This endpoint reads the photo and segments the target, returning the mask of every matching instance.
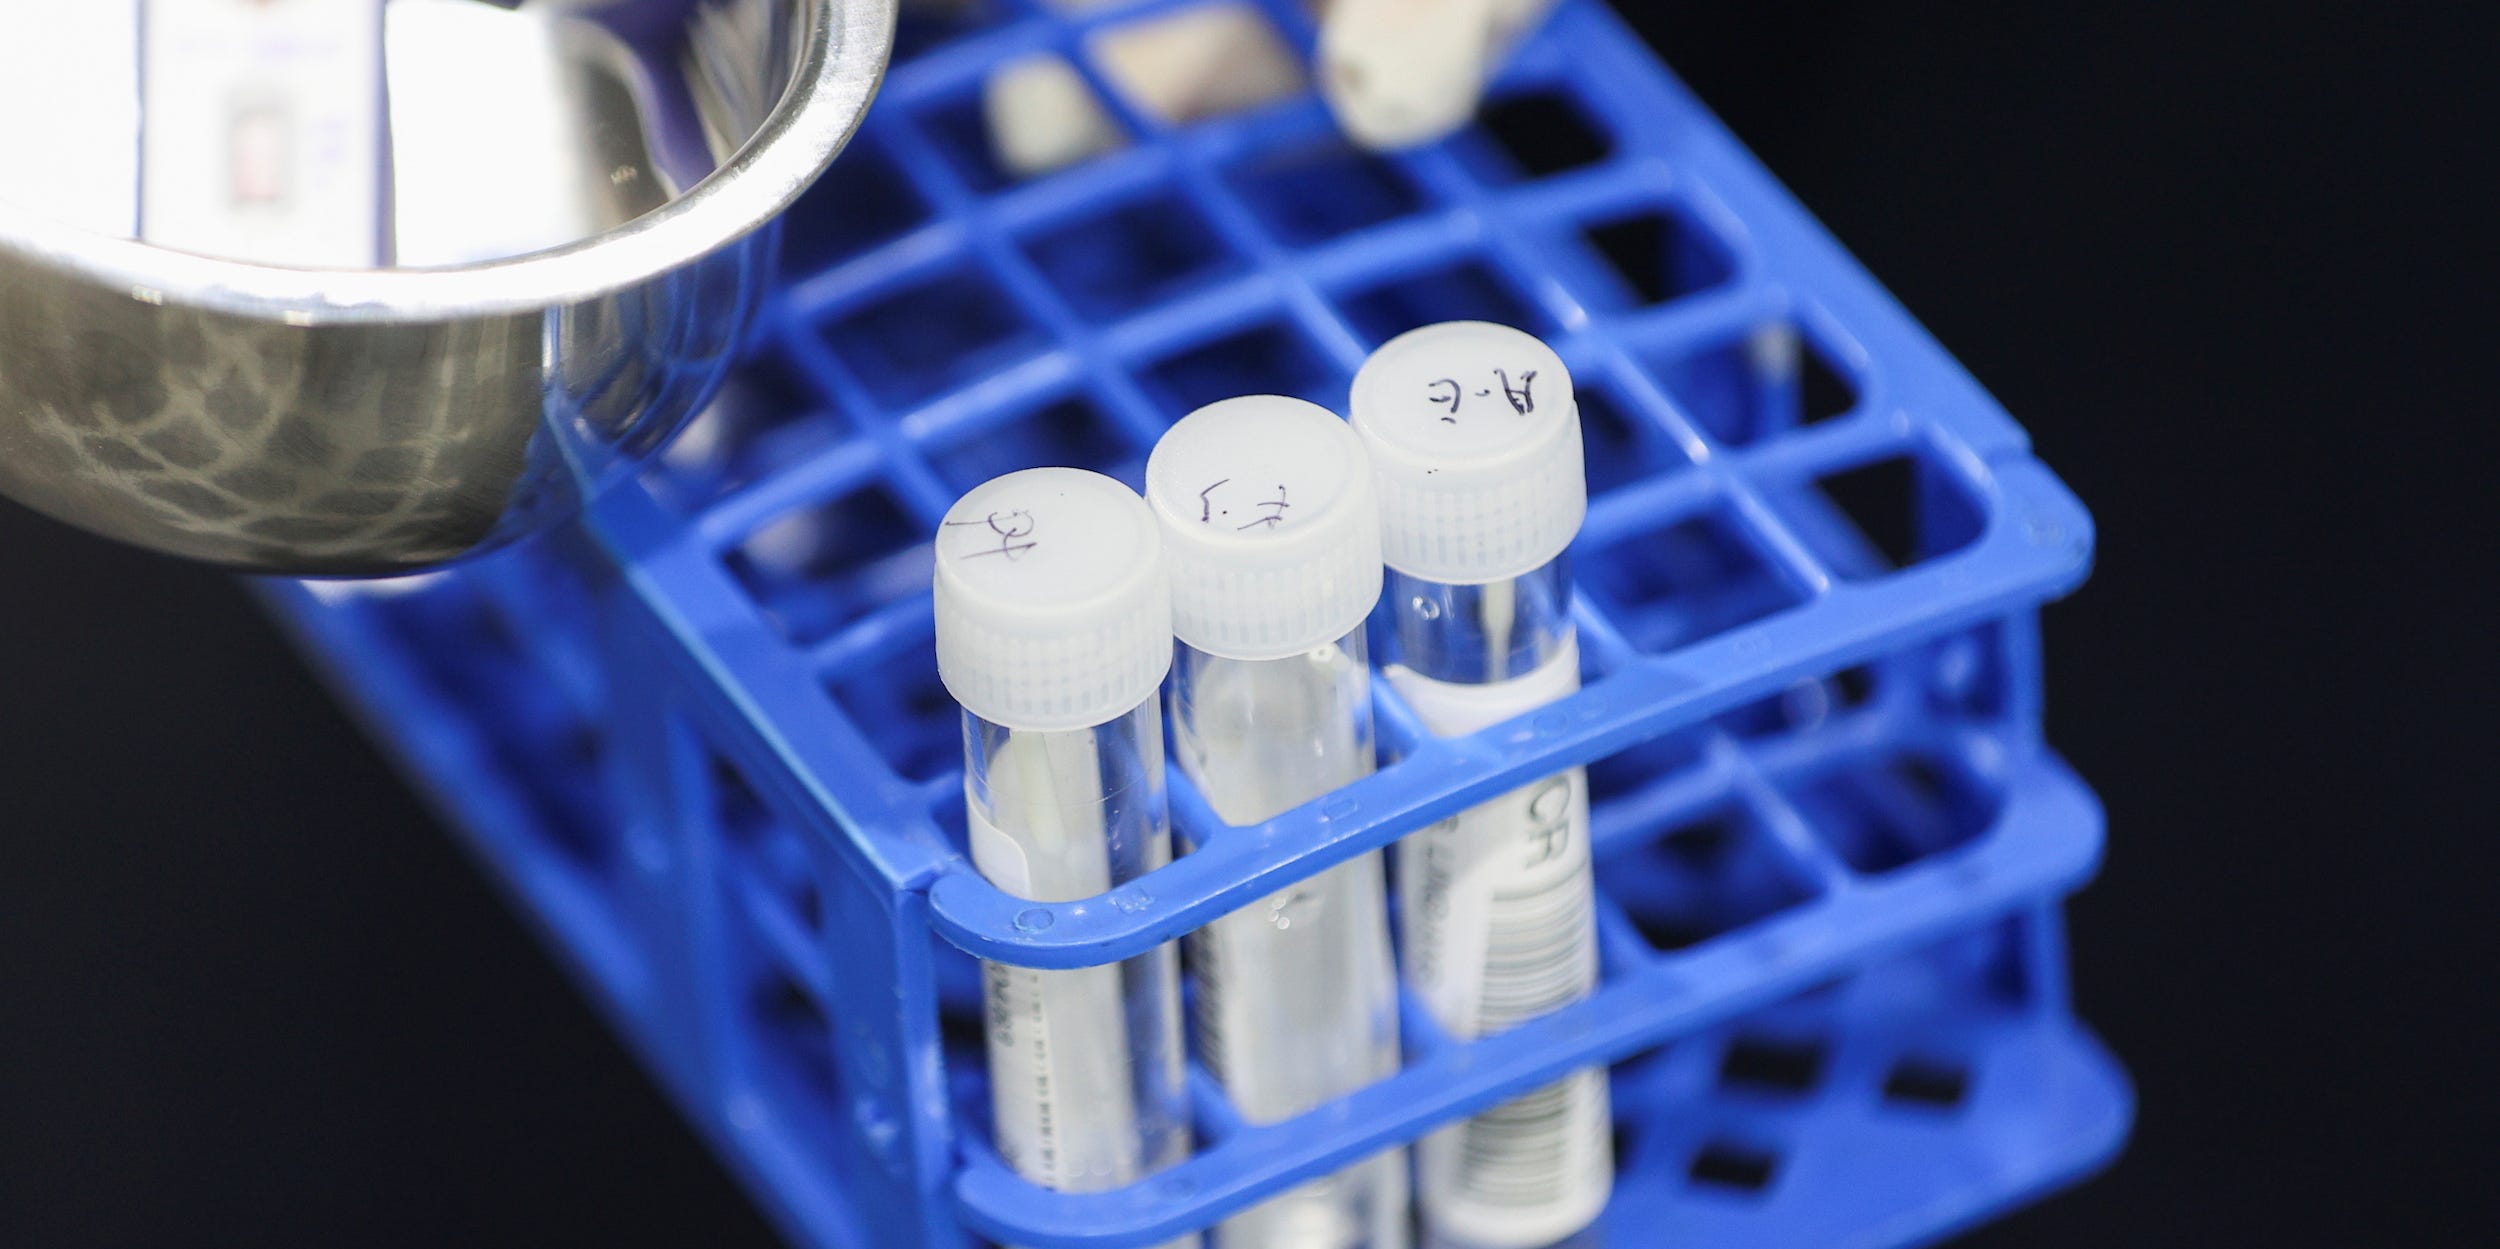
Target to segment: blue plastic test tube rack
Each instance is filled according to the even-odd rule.
[[[858,141],[786,223],[783,279],[735,398],[679,441],[664,468],[603,498],[580,526],[449,573],[384,585],[272,585],[281,613],[522,905],[793,1242],[819,1247],[1147,1245],[1589,1063],[1614,1064],[1620,1173],[1608,1245],[1889,1246],[1928,1240],[2089,1170],[2115,1153],[2132,1113],[2124,1076],[2068,1012],[2059,904],[2096,866],[2103,824],[2092,796],[2041,741],[2036,609],[2087,575],[2092,523],[2012,422],[1596,2],[1568,0],[1501,77],[1484,125],[1434,149],[1387,159],[1348,148],[1313,98],[1175,130],[1120,105],[1084,54],[1090,35],[1192,5],[1165,0],[1057,17],[995,0],[905,28],[896,66]],[[1157,432],[1203,401],[1260,390],[1336,405],[1368,348],[1411,325],[1466,316],[1544,334],[1573,369],[1583,404],[1594,502],[1575,554],[1588,688],[1568,701],[1464,740],[1432,741],[1383,686],[1379,775],[1255,830],[1226,829],[1176,780],[1175,817],[1204,849],[1143,881],[1087,903],[1028,905],[988,887],[963,858],[957,721],[931,666],[926,535],[955,494],[996,473],[1040,463],[1088,465],[1135,482]],[[1399,1076],[1283,1126],[1247,1128],[1200,1078],[1198,1156],[1124,1191],[1053,1195],[1018,1181],[988,1148],[973,955],[1052,968],[1114,961],[1529,778],[1576,763],[1592,769],[1605,981],[1595,999],[1503,1036],[1459,1046],[1409,1012],[1409,1065]],[[987,155],[978,92],[992,67],[1035,51],[1071,56],[1133,135],[1125,149],[1058,175],[1017,183]],[[1259,4],[1289,44],[1313,37],[1297,3]]]

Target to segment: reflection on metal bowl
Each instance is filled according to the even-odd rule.
[[[127,108],[80,110],[58,99],[0,101],[44,122],[77,162],[32,179],[0,168],[0,494],[89,529],[146,547],[251,571],[321,576],[414,571],[507,541],[565,514],[649,456],[717,387],[769,278],[774,218],[825,168],[853,132],[882,74],[893,34],[894,0],[552,0],[512,7],[475,0],[392,0],[388,12],[388,267],[310,269],[199,255],[141,241],[95,213],[95,179],[137,181],[140,122]]]

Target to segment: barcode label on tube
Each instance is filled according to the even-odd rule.
[[[1121,1000],[1120,969],[1115,966],[1049,971],[986,963],[985,987],[996,1143],[1002,1157],[1017,1173],[1045,1187],[1065,1191],[1094,1191],[1130,1182],[1142,1174],[1140,1132],[1130,1088]]]
[[[1407,928],[1406,977],[1445,1029],[1464,1039],[1499,1030],[1581,999],[1595,988],[1597,966],[1584,773],[1575,769],[1508,793],[1414,836],[1401,846],[1400,903]]]
[[[1477,1034],[1495,1032],[1579,1000],[1593,990],[1597,976],[1591,883],[1583,856],[1579,870],[1553,874],[1518,891],[1495,891],[1488,907],[1489,927],[1475,1027]],[[1551,786],[1572,786],[1577,777],[1565,775],[1547,783]]]
[[[1585,772],[1572,769],[1502,795],[1401,843],[1399,898],[1406,934],[1406,979],[1442,1026],[1461,1040],[1497,1033],[1587,998],[1597,987],[1598,970]],[[1562,1240],[1594,1221],[1611,1187],[1610,1119],[1605,1073],[1583,1070],[1424,1138],[1417,1153],[1423,1212],[1443,1238],[1489,1249],[1528,1249]],[[1452,687],[1393,669],[1389,677],[1434,732],[1467,731],[1498,719],[1500,687]],[[1531,685],[1550,700],[1555,682],[1523,678],[1515,684],[1524,701],[1503,714],[1526,710]]]
[[[1230,1021],[1226,990],[1228,980],[1224,942],[1213,924],[1186,937],[1193,986],[1197,995],[1195,1016],[1198,1028],[1198,1056],[1205,1069],[1220,1085],[1227,1082]]]
[[[1120,966],[1047,970],[984,963],[985,1009],[996,1145],[1002,1158],[1020,1175],[1050,1189],[1088,1192],[1130,1182],[1143,1172],[1143,1147],[1129,1071],[1129,1046]],[[1016,840],[985,817],[976,803],[969,808],[970,843],[976,867],[1001,888],[1020,897],[1035,892],[1031,864]]]
[[[1550,1209],[1564,1211],[1588,1205],[1584,1181],[1590,1159],[1604,1160],[1608,1151],[1606,1091],[1600,1072],[1585,1070],[1481,1114],[1458,1127],[1457,1190],[1465,1204],[1533,1215]],[[1577,1222],[1576,1216],[1555,1215],[1556,1223]]]

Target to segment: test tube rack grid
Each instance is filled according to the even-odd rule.
[[[1202,2],[1112,3],[1073,17],[994,0],[905,23],[894,68],[857,141],[784,223],[782,279],[733,391],[640,480],[602,495],[578,525],[452,571],[387,583],[267,583],[280,617],[509,891],[789,1239],[813,1247],[1102,1249],[1151,1244],[1593,1062],[1612,1065],[1619,1132],[1607,1245],[1890,1247],[1932,1240],[2097,1168],[2122,1144],[2133,1108],[2124,1074],[2069,1011],[2060,904],[2097,866],[2103,823],[2093,796],[2041,740],[2037,609],[2088,574],[2093,527],[2017,426],[1595,0],[1566,0],[1500,75],[1483,124],[1433,149],[1382,157],[1348,147],[1312,96],[1178,127],[1138,113],[1104,81],[1088,50],[1101,32]],[[1587,438],[1593,503],[1573,556],[1587,687],[1567,701],[1464,739],[1435,740],[1376,682],[1384,769],[1359,785],[1251,829],[1224,828],[1175,774],[1174,820],[1202,849],[1086,903],[1028,905],[987,886],[963,856],[959,731],[931,659],[927,534],[958,492],[1011,468],[1074,463],[1136,482],[1159,430],[1204,401],[1245,392],[1295,393],[1336,409],[1368,349],[1411,325],[1470,316],[1543,334],[1575,373]],[[1247,1126],[1193,1069],[1199,1152],[1183,1165],[1110,1193],[1048,1194],[1014,1177],[988,1146],[974,956],[1055,968],[1119,960],[1538,775],[1590,767],[1604,979],[1595,998],[1501,1036],[1457,1044],[1409,1007],[1403,1072],[1286,1124]],[[1019,182],[993,164],[981,132],[981,83],[996,66],[1036,52],[1069,57],[1130,137],[1123,148],[1055,175]],[[1282,40],[1307,52],[1314,31],[1293,0],[1258,3]]]

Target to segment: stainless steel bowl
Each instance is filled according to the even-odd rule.
[[[853,133],[882,75],[893,37],[894,0],[563,0],[512,7],[461,0],[394,0],[389,31],[398,267],[303,270],[194,255],[78,227],[0,199],[0,493],[66,521],[134,544],[243,570],[304,575],[380,575],[418,570],[488,548],[550,522],[637,468],[717,387],[770,275],[774,218],[818,176]],[[509,33],[537,75],[504,72],[476,31]]]

